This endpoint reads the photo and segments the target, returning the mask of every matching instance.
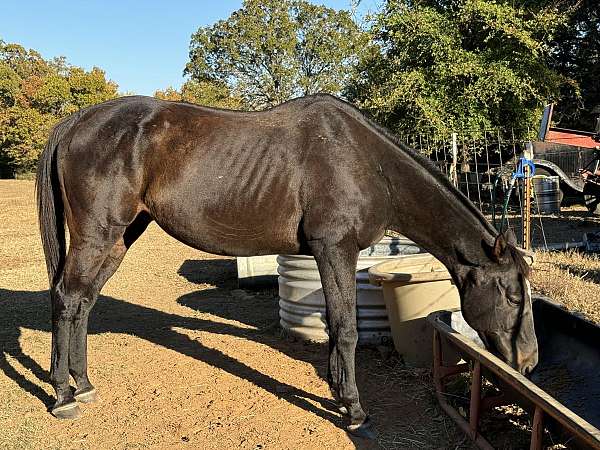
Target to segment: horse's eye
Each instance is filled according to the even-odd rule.
[[[515,306],[520,306],[522,300],[521,296],[515,295],[507,295],[508,302],[512,305]]]

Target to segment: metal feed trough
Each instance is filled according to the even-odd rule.
[[[600,349],[600,327],[544,299],[535,299],[533,306],[536,330],[539,347],[539,363],[529,380],[498,358],[484,349],[475,331],[468,326],[459,311],[441,311],[430,314],[428,318],[434,329],[434,381],[438,400],[441,406],[471,438],[480,449],[493,449],[491,445],[480,433],[478,427],[481,413],[494,407],[514,403],[533,413],[533,422],[530,449],[541,449],[545,425],[569,437],[569,444],[581,448],[600,449]],[[470,405],[468,419],[464,418],[448,401],[445,392],[446,381],[450,376],[472,371]],[[482,397],[482,374],[499,389],[500,395]],[[466,362],[456,364],[444,362],[454,352]]]

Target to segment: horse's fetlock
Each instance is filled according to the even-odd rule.
[[[356,401],[351,404],[347,404],[345,405],[351,418],[354,423],[358,424],[362,423],[367,419],[367,415],[362,408],[359,402]]]
[[[69,384],[69,378],[62,375],[57,375],[55,372],[57,371],[51,371],[50,377],[50,382],[54,389],[58,398],[65,398],[71,395],[71,392]]]

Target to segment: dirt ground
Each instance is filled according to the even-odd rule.
[[[444,449],[471,448],[468,440],[437,407],[428,371],[404,368],[386,349],[362,348],[357,353],[358,380],[362,401],[376,423],[379,434],[376,442],[353,439],[344,431],[342,418],[335,412],[324,377],[326,368],[326,348],[293,340],[280,335],[276,291],[245,292],[236,289],[235,260],[199,252],[173,240],[153,223],[131,250],[116,275],[108,283],[91,315],[89,342],[89,373],[100,394],[100,402],[83,406],[83,417],[76,421],[57,421],[46,411],[53,401],[53,392],[48,382],[50,340],[47,280],[37,228],[32,181],[0,180],[0,448],[37,448],[35,449],[102,448],[130,449],[139,448],[268,449],[435,448]]]
[[[577,244],[583,240],[583,234],[589,232],[595,232],[600,230],[600,216],[596,215],[590,215],[588,211],[584,206],[576,205],[561,209],[561,215],[541,215],[533,214],[531,224],[531,241],[533,246],[536,250],[553,249],[556,245]],[[520,244],[522,241],[522,227],[520,217],[511,213],[508,217],[505,227],[512,229]],[[491,222],[491,214],[485,215]],[[500,224],[500,218],[497,216],[497,223]]]
[[[277,290],[249,291],[237,290],[235,260],[199,252],[175,241],[153,224],[130,251],[116,275],[108,283],[90,317],[89,354],[90,376],[100,394],[100,402],[83,406],[83,418],[73,422],[57,421],[46,411],[53,401],[53,392],[48,382],[50,336],[46,273],[37,229],[32,181],[0,181],[0,448],[70,449],[198,448],[207,449],[354,449],[470,449],[472,445],[435,403],[430,372],[402,366],[390,348],[360,348],[357,353],[357,377],[363,403],[377,425],[377,441],[366,441],[350,437],[339,414],[334,409],[325,379],[326,348],[284,337],[278,325]],[[576,253],[539,253],[533,287],[600,322],[600,260]],[[484,433],[498,449],[528,448],[530,418],[497,409],[483,421]],[[583,232],[600,230],[600,219],[587,217],[583,208],[573,208],[560,217],[544,217],[543,222],[548,243],[580,241]],[[593,301],[582,301],[583,288],[592,294]]]

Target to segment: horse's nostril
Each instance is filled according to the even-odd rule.
[[[532,374],[537,364],[533,362],[527,362],[521,369],[521,373],[525,376],[529,378]]]

